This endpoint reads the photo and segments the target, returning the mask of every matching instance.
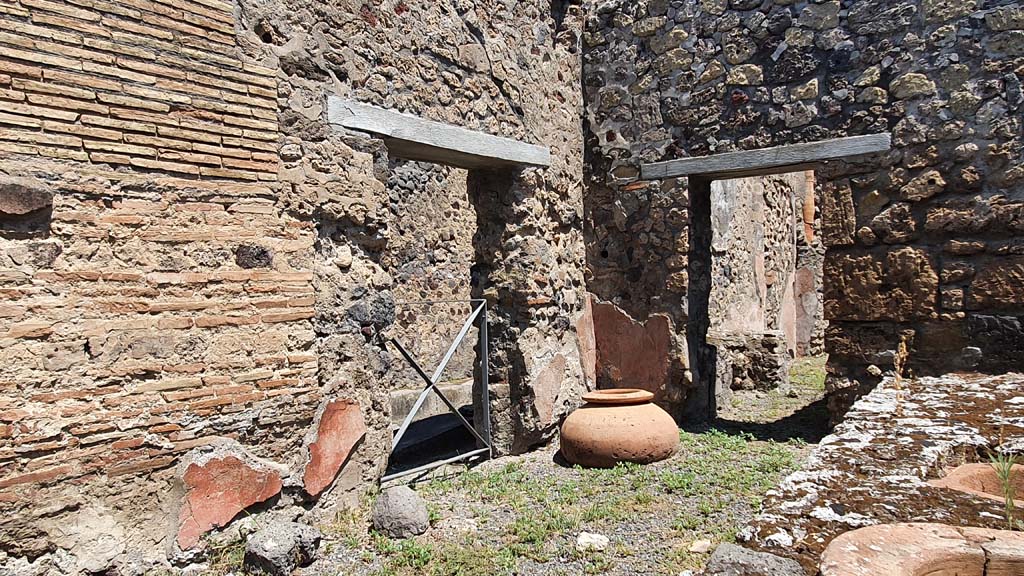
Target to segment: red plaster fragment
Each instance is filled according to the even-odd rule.
[[[330,485],[357,443],[362,439],[366,432],[366,426],[359,403],[355,401],[344,399],[337,399],[327,404],[320,419],[315,440],[309,446],[309,460],[304,470],[303,480],[305,491],[312,496],[317,496]]]
[[[179,517],[179,526],[177,540],[179,547],[184,550],[192,547],[199,542],[200,537],[211,529],[225,526],[240,512],[252,505],[269,499],[281,491],[282,483],[280,475],[273,470],[255,469],[234,456],[212,459],[203,464],[192,463],[187,468],[183,477],[186,493]]]

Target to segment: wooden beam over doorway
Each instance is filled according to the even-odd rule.
[[[384,140],[392,156],[412,160],[430,162],[469,169],[498,168],[518,165],[549,166],[551,162],[548,148],[434,121],[426,120],[419,117],[333,96],[328,96],[328,120],[331,124],[378,135]]]
[[[886,133],[846,137],[813,142],[679,159],[645,164],[641,165],[641,179],[650,180],[688,176],[697,176],[713,179],[718,179],[771,174],[812,169],[818,162],[888,151],[891,147],[891,136]]]

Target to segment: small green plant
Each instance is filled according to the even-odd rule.
[[[421,544],[413,539],[401,540],[392,540],[382,534],[374,532],[372,536],[372,543],[377,554],[385,559],[385,565],[381,572],[383,574],[394,574],[399,573],[405,569],[410,569],[417,573],[432,561],[434,554],[434,549],[428,544]]]
[[[428,519],[430,526],[434,526],[442,519],[442,515],[437,505],[432,502],[428,502],[427,505],[428,515]]]
[[[662,471],[659,478],[666,491],[670,493],[681,493],[685,495],[692,493],[693,486],[696,479],[696,474],[692,472],[687,472],[671,470]]]
[[[219,544],[215,544],[211,543],[209,549],[209,563],[211,574],[224,574],[241,571],[243,566],[246,544],[244,540],[240,540]]]
[[[1016,456],[999,452],[989,452],[990,463],[996,474],[1004,500],[1004,513],[1009,529],[1024,530],[1024,521],[1016,519],[1015,492],[1015,485],[1013,481],[1014,470],[1013,468],[1017,461]]]

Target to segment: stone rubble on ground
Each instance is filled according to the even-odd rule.
[[[310,564],[314,558],[321,539],[321,533],[314,527],[294,522],[274,522],[260,529],[247,538],[244,565],[249,571],[260,571],[271,576],[288,576],[298,567]]]
[[[392,538],[407,538],[425,533],[429,526],[429,515],[425,504],[421,497],[413,490],[407,486],[401,485],[385,489],[378,497],[373,506],[372,513],[372,523],[376,530]]]
[[[581,552],[594,551],[604,551],[608,546],[610,541],[608,537],[600,534],[592,533],[583,531],[578,534],[576,546],[577,550]]]
[[[806,576],[805,571],[797,561],[764,552],[756,552],[731,543],[721,543],[711,556],[702,576]]]

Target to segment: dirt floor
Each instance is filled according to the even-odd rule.
[[[557,444],[520,456],[495,459],[469,469],[453,467],[412,485],[427,502],[432,528],[422,536],[406,540],[392,540],[371,531],[367,511],[374,495],[367,495],[365,506],[339,514],[334,521],[320,527],[325,537],[320,561],[298,572],[303,576],[467,575],[688,574],[699,572],[717,543],[731,540],[756,512],[764,493],[797,467],[809,450],[808,439],[815,442],[823,436],[828,415],[819,404],[823,393],[824,359],[799,361],[791,373],[796,397],[772,393],[736,395],[733,406],[723,409],[713,427],[680,431],[680,451],[672,458],[649,466],[625,465],[609,470],[593,470],[567,466],[557,454]],[[582,531],[605,536],[610,541],[603,551],[579,551],[576,540]],[[215,573],[237,572],[236,554],[229,550],[210,569]]]
[[[815,444],[828,433],[829,414],[824,394],[826,356],[796,358],[790,369],[790,393],[784,394],[774,391],[735,391],[729,405],[719,407],[715,427],[727,432],[747,432],[762,440],[783,441],[796,438]]]

